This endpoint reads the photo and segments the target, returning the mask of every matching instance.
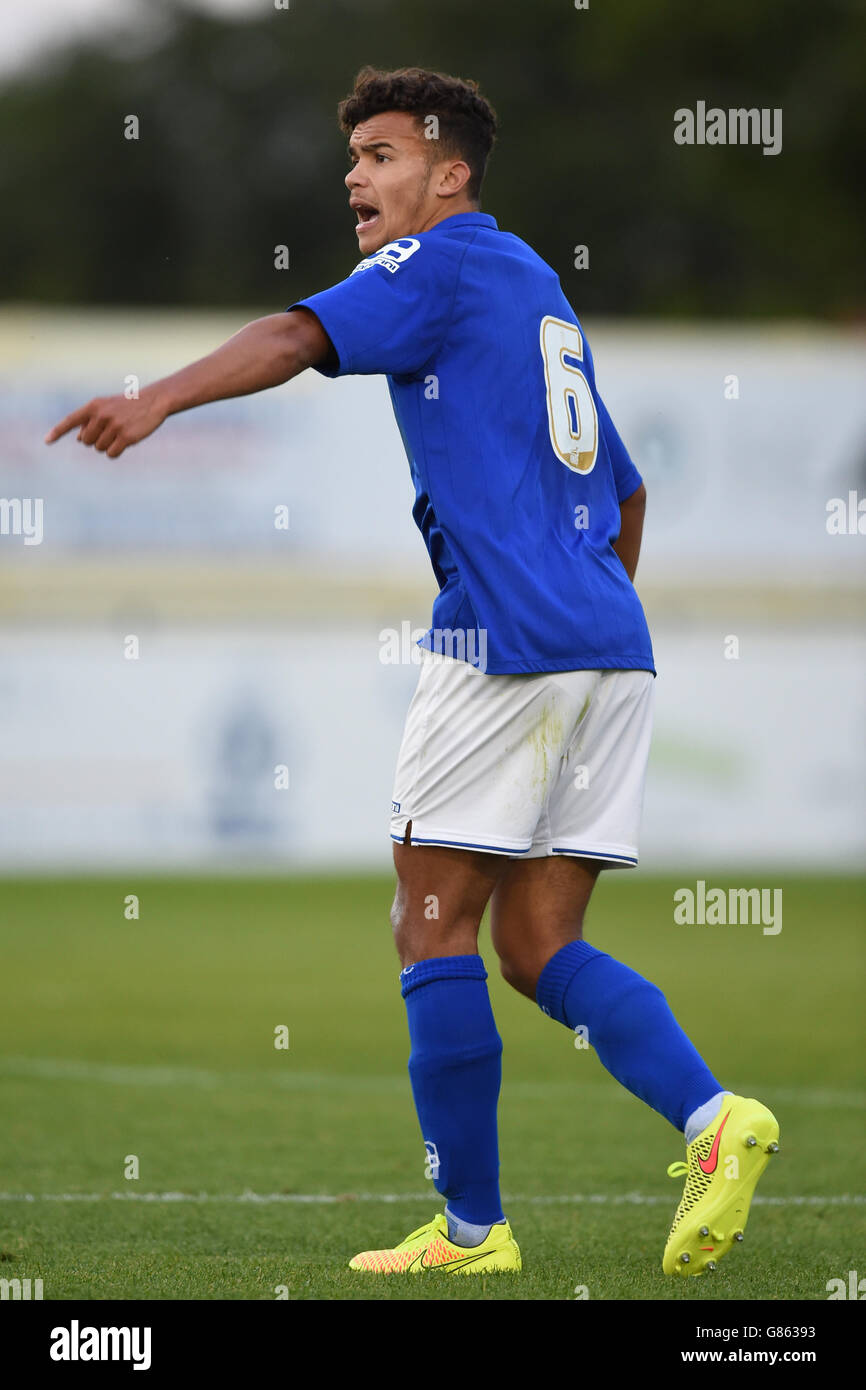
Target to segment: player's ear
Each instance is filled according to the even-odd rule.
[[[467,163],[461,160],[454,160],[443,166],[438,191],[440,196],[451,197],[459,193],[465,188],[471,177],[471,171]]]

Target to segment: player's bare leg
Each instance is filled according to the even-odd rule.
[[[491,895],[508,862],[503,856],[452,848],[412,845],[407,842],[412,829],[410,820],[404,842],[394,845],[394,861],[398,881],[391,917],[398,954],[404,967],[433,957],[476,953],[480,921]]]
[[[723,1090],[678,1024],[659,988],[584,939],[584,915],[604,861],[557,855],[528,860],[510,860],[492,898],[491,933],[505,979],[524,995],[535,1000],[546,1014],[572,1029],[581,1026],[604,1066],[619,1082],[685,1133],[698,1110],[716,1101],[701,1130],[720,1106]]]
[[[534,1001],[539,977],[550,959],[567,943],[582,938],[584,915],[603,864],[600,860],[555,856],[506,862],[508,866],[496,885],[491,902],[491,940],[499,958],[502,976],[518,991]]]

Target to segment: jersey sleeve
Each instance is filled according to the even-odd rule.
[[[289,306],[306,308],[317,316],[332,343],[339,361],[336,366],[323,364],[317,368],[323,375],[334,377],[352,374],[410,375],[421,370],[441,345],[448,327],[454,295],[456,267],[435,242],[406,238],[388,245],[359,264],[345,281]]]
[[[632,495],[641,485],[643,480],[638,470],[632,461],[622,440],[616,429],[600,395],[596,392],[601,431],[607,447],[615,482],[617,498],[620,503]]]

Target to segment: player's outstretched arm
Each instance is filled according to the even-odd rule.
[[[77,427],[79,440],[114,458],[155,431],[169,415],[217,400],[249,394],[284,383],[308,368],[333,357],[333,348],[317,317],[303,308],[292,312],[270,315],[251,322],[211,354],[169,376],[142,389],[135,400],[122,394],[94,399],[67,416],[51,430],[44,441],[50,444]]]
[[[642,482],[640,487],[620,504],[621,522],[620,534],[613,546],[633,584],[636,571],[641,545],[646,503],[646,489]]]

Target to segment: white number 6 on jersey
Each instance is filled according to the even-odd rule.
[[[598,443],[598,418],[589,384],[581,367],[584,351],[582,336],[577,326],[546,315],[540,324],[540,346],[544,364],[548,421],[551,444],[559,459],[575,472],[586,474],[592,470],[596,462]]]

